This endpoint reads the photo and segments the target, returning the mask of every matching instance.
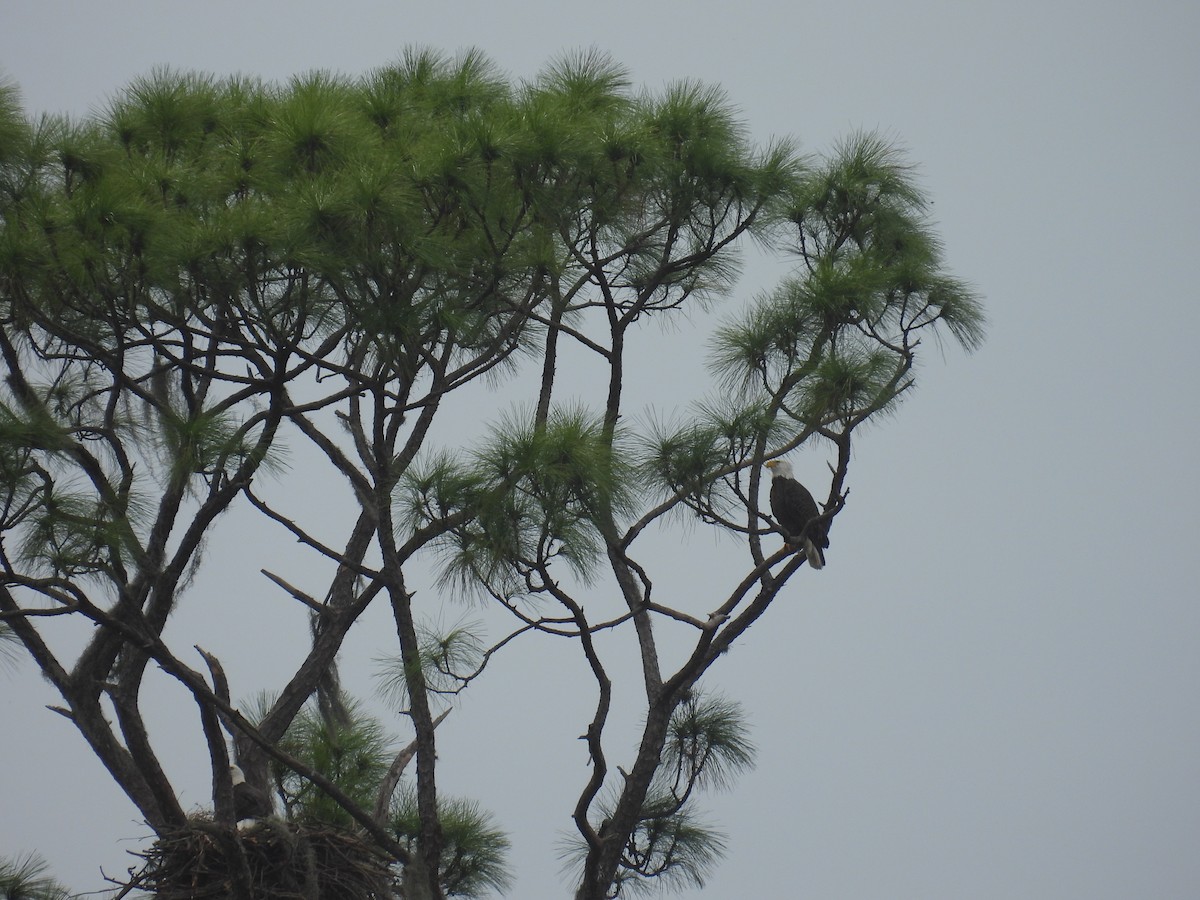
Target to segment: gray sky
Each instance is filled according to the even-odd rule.
[[[759,141],[790,133],[816,153],[854,129],[877,129],[904,143],[932,199],[949,267],[987,297],[990,339],[975,356],[929,348],[917,394],[860,442],[825,571],[802,571],[765,620],[715,668],[708,682],[745,704],[760,751],[758,768],[706,805],[729,838],[729,856],[703,893],[711,897],[928,898],[1193,898],[1200,895],[1200,598],[1185,559],[1200,533],[1195,345],[1200,329],[1200,295],[1193,269],[1200,242],[1200,62],[1200,6],[1186,2],[848,2],[828,4],[673,2],[527,3],[215,2],[9,0],[0,9],[0,71],[20,85],[28,110],[85,113],[155,64],[281,79],[317,67],[355,74],[392,61],[406,44],[481,49],[513,76],[531,76],[560,51],[591,45],[609,52],[649,88],[685,77],[721,83]],[[477,797],[513,834],[518,898],[565,897],[553,850],[587,770],[578,740],[593,700],[575,647],[531,644],[500,661],[438,732],[444,784],[453,793]],[[43,708],[53,697],[27,663],[0,675],[2,738],[0,854],[39,849],[71,886],[98,889],[98,867],[122,874],[147,830],[69,725]],[[224,588],[261,613],[260,633],[230,636],[193,609],[180,612],[179,635],[194,627],[218,647],[243,693],[282,677],[304,646],[304,626],[284,599],[260,583]],[[665,410],[706,393],[698,355],[714,319],[696,315],[690,328],[647,338],[648,401]],[[190,710],[164,688],[156,739],[179,744],[170,772],[194,806],[207,803],[205,758]],[[663,539],[681,574],[672,590],[701,594],[731,549],[694,530]],[[283,572],[305,565],[289,548],[247,548],[239,534],[216,539],[209,551]],[[376,645],[366,622],[346,647],[348,687],[365,693]],[[750,268],[734,303],[771,282],[780,270]],[[819,478],[825,459],[816,450],[796,455],[800,477]],[[446,621],[479,613],[454,606]],[[275,612],[290,623],[272,635]]]

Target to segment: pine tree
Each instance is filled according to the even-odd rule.
[[[915,383],[918,351],[927,335],[947,334],[970,350],[982,340],[982,308],[972,290],[946,273],[915,176],[896,149],[872,134],[852,135],[822,160],[802,159],[787,140],[756,148],[720,90],[691,82],[639,93],[619,66],[594,52],[563,57],[530,83],[511,83],[481,56],[417,52],[359,79],[314,72],[280,85],[159,70],[129,86],[104,113],[81,121],[25,121],[10,88],[0,98],[0,346],[7,373],[0,399],[0,619],[62,696],[61,709],[159,836],[188,828],[190,820],[152,743],[138,693],[150,669],[165,671],[194,703],[212,761],[215,820],[232,826],[228,743],[250,783],[282,790],[290,807],[359,834],[404,870],[406,896],[472,895],[508,884],[503,835],[471,802],[445,797],[437,784],[437,725],[453,697],[483,676],[495,655],[539,638],[574,642],[595,679],[595,706],[582,717],[589,762],[571,812],[577,836],[568,851],[579,900],[609,898],[639,885],[702,883],[724,841],[696,812],[695,798],[753,763],[744,715],[703,681],[713,663],[768,610],[805,561],[780,542],[764,502],[762,463],[808,444],[833,451],[832,479],[817,493],[827,531],[846,507],[852,436],[864,423],[894,412]],[[202,551],[236,509],[328,564],[325,583],[297,586],[289,573],[265,573],[311,620],[311,647],[283,685],[233,685],[240,694],[270,686],[272,699],[252,717],[238,710],[221,660],[164,631],[200,567],[219,565]],[[713,336],[711,393],[671,425],[641,422],[629,372],[631,338],[652,319],[684,322],[729,300],[748,240],[795,260],[794,272],[775,289],[729,310]],[[411,733],[412,783],[380,804],[388,758],[330,683],[346,633],[373,604],[392,611],[391,677]],[[745,568],[685,606],[663,597],[645,537],[680,511],[745,547]],[[619,765],[605,739],[619,667],[605,657],[599,634],[631,629],[640,657],[643,729],[637,749]],[[429,626],[453,593],[480,598],[512,624],[501,636],[467,624],[441,633]],[[485,380],[520,398],[463,447],[454,426],[479,408],[473,386]],[[297,516],[293,500],[316,487],[349,498],[356,511],[347,523]],[[46,629],[64,618],[93,626],[82,652],[68,659]],[[563,397],[562,372],[583,367],[604,372],[588,398]],[[319,752],[362,738],[356,779]],[[663,633],[691,648],[670,666],[659,652]],[[325,466],[319,478],[289,470],[292,451]],[[238,611],[204,597],[233,623]]]

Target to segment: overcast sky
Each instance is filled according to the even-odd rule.
[[[0,73],[19,84],[28,111],[86,114],[154,65],[281,78],[319,67],[355,75],[394,60],[406,45],[481,49],[513,77],[531,76],[561,51],[593,45],[608,52],[651,89],[684,77],[722,84],[759,142],[787,133],[816,153],[855,129],[877,129],[905,145],[933,202],[949,267],[987,298],[988,342],[975,356],[928,347],[918,390],[896,415],[861,439],[825,571],[802,571],[765,620],[716,667],[707,683],[745,704],[760,751],[758,768],[707,805],[731,848],[703,896],[922,900],[1192,898],[1200,895],[1200,600],[1193,569],[1200,528],[1197,343],[1200,338],[1200,53],[1200,5],[1193,2],[736,2],[389,2],[220,2],[6,0],[0,8]],[[553,850],[587,770],[577,737],[593,702],[574,647],[533,646],[500,662],[438,732],[444,785],[481,801],[512,833],[520,900],[568,896]],[[61,878],[80,891],[100,888],[99,869],[122,874],[147,831],[70,725],[43,707],[55,700],[28,662],[0,674],[0,855],[38,849]],[[245,693],[286,676],[306,637],[289,603],[258,582],[244,589],[258,607],[291,618],[264,654],[264,640],[211,634]],[[681,328],[644,371],[656,380],[646,399],[664,410],[704,395],[702,350],[718,312]],[[170,767],[190,807],[207,803],[207,775],[193,710],[180,708],[180,745]],[[670,547],[698,595],[724,551],[695,530]],[[347,686],[366,694],[374,644],[366,628],[351,635]],[[731,307],[780,275],[751,267]],[[818,480],[826,460],[817,450],[796,456],[800,477]],[[172,708],[164,704],[154,736],[171,746]],[[290,565],[277,550],[266,562],[242,546],[248,567]],[[215,540],[210,556],[249,542],[237,534]],[[184,610],[182,623],[204,630],[204,615]],[[262,657],[257,668],[229,655]]]

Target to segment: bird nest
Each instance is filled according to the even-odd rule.
[[[322,826],[306,826],[274,819],[263,820],[244,830],[224,829],[205,819],[193,819],[185,829],[159,836],[147,852],[137,854],[145,860],[130,885],[160,900],[202,900],[206,898],[242,898],[246,900],[383,900],[397,895],[391,861],[362,837],[350,831]]]

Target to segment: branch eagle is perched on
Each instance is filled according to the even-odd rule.
[[[790,546],[802,546],[812,569],[821,569],[825,563],[823,549],[828,547],[827,523],[814,521],[820,516],[820,511],[811,493],[795,479],[790,462],[780,459],[767,461],[766,466],[772,473],[772,483],[769,497],[772,514]]]

